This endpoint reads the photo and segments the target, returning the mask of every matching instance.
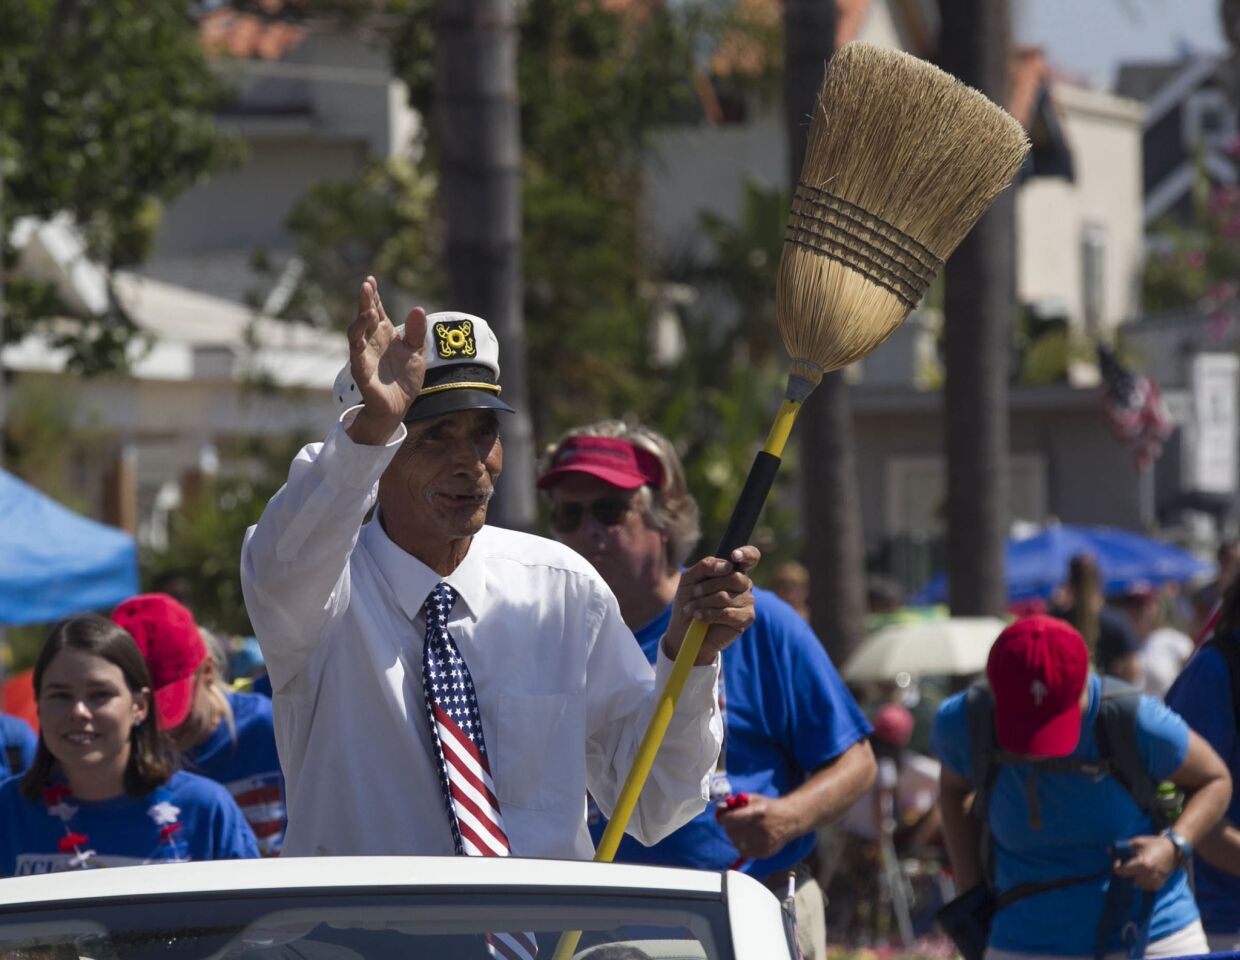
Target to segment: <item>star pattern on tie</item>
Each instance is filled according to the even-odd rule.
[[[442,787],[457,855],[509,856],[509,844],[493,782],[474,685],[467,665],[446,625],[458,596],[449,583],[439,582],[421,608],[426,622],[423,658],[423,685],[427,716],[435,746]],[[532,932],[497,932],[486,934],[489,954],[510,960],[533,960],[539,952]]]

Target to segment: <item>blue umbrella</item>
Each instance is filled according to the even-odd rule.
[[[52,621],[81,612],[109,608],[138,592],[138,562],[136,541],[125,532],[78,515],[8,473],[0,469],[0,625],[14,626]]]
[[[1213,567],[1184,550],[1138,534],[1113,528],[1065,525],[1052,525],[1032,537],[1008,540],[1005,553],[1009,600],[1047,599],[1066,578],[1071,559],[1078,554],[1091,554],[1098,563],[1103,580],[1103,589],[1106,594],[1121,593],[1139,584],[1159,585],[1172,582],[1182,582],[1210,573]],[[939,573],[911,601],[921,604],[943,602],[947,596],[947,574]]]

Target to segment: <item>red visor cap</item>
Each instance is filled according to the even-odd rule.
[[[1067,622],[1050,616],[1036,615],[1017,620],[1000,634],[989,652],[987,675],[994,696],[996,740],[1001,748],[1012,753],[1040,757],[1061,757],[1071,755],[1079,742],[1081,726],[1080,700],[1088,675],[1089,652],[1081,635]]]
[[[565,440],[554,455],[551,468],[539,479],[537,486],[539,490],[547,489],[567,473],[581,473],[593,476],[620,489],[632,490],[648,484],[658,488],[663,484],[663,469],[657,457],[649,451],[620,438],[588,436],[575,436]]]
[[[169,595],[156,593],[139,595],[122,603],[113,611],[111,619],[134,638],[148,666],[154,690],[154,699],[160,727],[168,731],[186,721],[192,704],[194,675],[207,656],[207,649],[190,611]]]

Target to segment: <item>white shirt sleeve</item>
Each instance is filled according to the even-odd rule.
[[[673,663],[660,648],[653,679],[645,656],[621,618],[614,596],[600,597],[603,613],[587,666],[588,727],[587,770],[589,790],[605,814],[610,818]],[[702,812],[709,798],[710,779],[722,744],[723,730],[717,707],[718,659],[715,665],[692,667],[665,736],[626,831],[645,845],[653,845]]]
[[[378,480],[407,434],[403,424],[384,446],[355,444],[345,431],[361,407],[346,410],[324,443],[307,445],[294,459],[287,482],[268,503],[258,523],[247,531],[242,551],[241,580],[247,610],[275,689],[284,687],[301,673],[319,643],[325,627],[349,606],[349,560],[365,515],[376,501]]]

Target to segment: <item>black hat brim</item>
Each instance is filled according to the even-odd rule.
[[[437,392],[417,399],[409,408],[404,418],[405,423],[433,418],[451,413],[485,409],[490,409],[505,413],[515,413],[514,409],[491,391],[462,387]]]

